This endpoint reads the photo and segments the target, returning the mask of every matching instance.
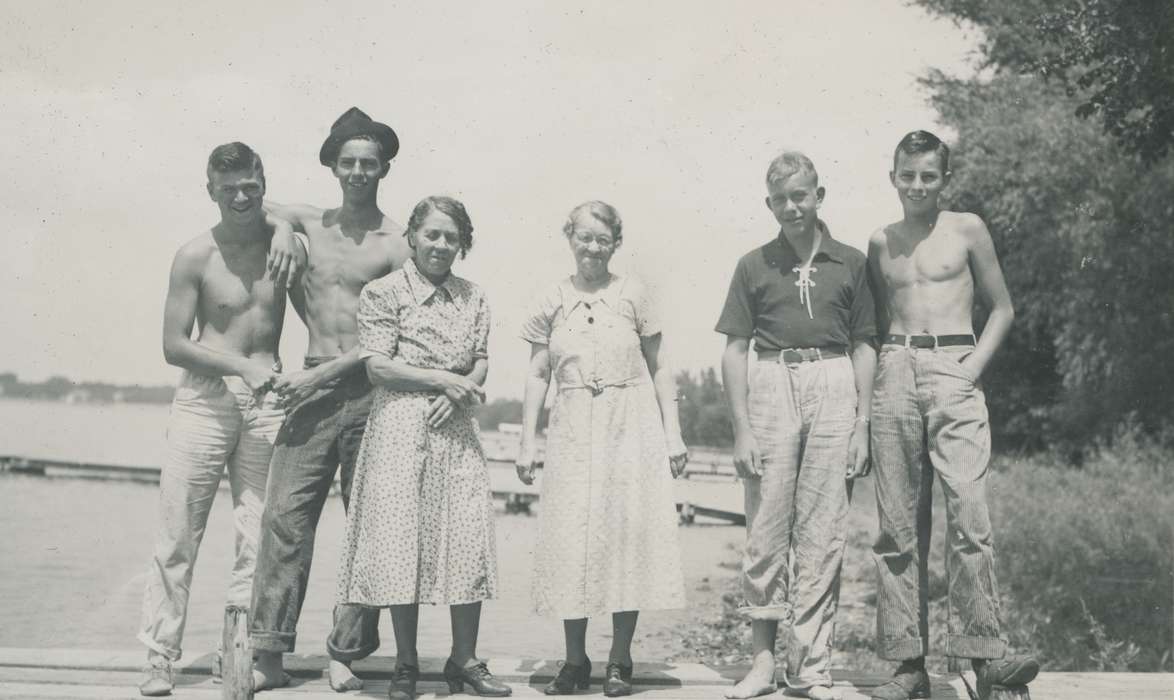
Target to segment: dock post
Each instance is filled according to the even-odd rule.
[[[222,696],[223,700],[252,700],[254,696],[252,671],[253,667],[252,651],[248,635],[248,609],[237,606],[228,606],[225,610],[223,631]]]

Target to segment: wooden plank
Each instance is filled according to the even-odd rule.
[[[248,614],[246,609],[238,606],[228,606],[225,611],[222,639],[222,647],[224,651],[222,667],[222,696],[224,700],[250,700],[254,697],[252,671],[252,648],[248,633]]]

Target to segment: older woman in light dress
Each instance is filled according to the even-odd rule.
[[[531,344],[531,361],[525,391],[522,443],[517,463],[518,476],[527,485],[535,479],[537,418],[552,379],[557,385],[547,436],[532,590],[537,612],[563,619],[567,657],[557,676],[545,689],[546,694],[568,694],[588,687],[592,667],[584,645],[588,618],[610,613],[614,632],[602,689],[608,697],[631,693],[632,664],[631,647],[639,610],[684,608],[685,602],[672,480],[683,471],[687,457],[680,434],[674,379],[665,358],[665,345],[659,319],[644,286],[635,278],[610,273],[609,261],[622,242],[622,221],[616,209],[596,200],[574,208],[564,228],[577,271],[540,294],[523,326],[522,338]]]

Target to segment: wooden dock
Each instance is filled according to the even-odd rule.
[[[0,648],[0,698],[138,698],[137,686],[145,656],[142,650],[118,651]],[[1104,673],[1042,673],[1030,686],[1032,700],[1148,700],[1174,697],[1174,674]],[[747,671],[744,667],[716,668],[699,664],[637,663],[634,679],[637,698],[716,699]],[[258,695],[265,700],[296,700],[385,697],[394,662],[390,657],[374,657],[355,663],[356,672],[367,680],[364,690],[343,695],[331,691],[325,677],[327,660],[325,656],[287,655],[286,666],[294,680],[290,687]],[[513,697],[542,697],[542,687],[558,671],[555,661],[494,658],[487,660],[495,675],[513,687]],[[213,653],[190,655],[176,665],[176,687],[171,697],[214,700],[221,697],[221,687],[212,681],[210,671]],[[832,674],[844,700],[862,700],[886,678],[836,671]],[[419,697],[425,700],[449,696],[441,676],[444,659],[424,659]],[[967,693],[960,677],[934,676],[932,696],[935,700],[967,700]],[[578,693],[576,697],[601,697],[602,664],[596,665],[590,690]],[[767,697],[781,699],[789,696],[781,691]]]
[[[730,488],[736,485],[732,469],[714,463],[704,462],[696,465],[676,482],[676,507],[684,524],[694,524],[697,518],[745,526],[745,517],[742,511],[741,488]],[[16,455],[0,455],[0,472],[55,478],[71,478],[159,483],[160,467],[153,466],[108,464]],[[506,513],[528,514],[539,500],[540,488],[536,485],[525,485],[516,478],[513,462],[495,454],[489,458],[490,487],[493,498],[502,502]],[[223,480],[222,487],[227,488],[227,480]]]

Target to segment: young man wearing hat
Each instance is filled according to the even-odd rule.
[[[309,264],[300,284],[291,288],[290,298],[310,333],[304,370],[285,375],[273,384],[289,414],[278,436],[271,468],[253,596],[250,633],[257,656],[254,679],[256,690],[282,686],[289,681],[282,667],[282,653],[294,651],[296,627],[307,585],[313,551],[315,529],[339,465],[344,508],[348,506],[353,469],[369,413],[372,388],[358,354],[356,313],[362,286],[399,268],[410,255],[401,226],[384,215],[377,205],[378,184],[386,176],[399,145],[395,131],[353,107],[337,119],[319,153],[320,164],[331,168],[342,189],[342,206],[326,210],[304,205],[265,204],[276,215],[290,221],[309,238]],[[326,644],[330,655],[330,684],[337,691],[360,689],[363,683],[350,672],[350,662],[366,656],[378,648],[378,609],[342,605],[335,607],[333,630]]]
[[[939,209],[939,197],[949,181],[949,148],[930,132],[913,131],[898,143],[890,176],[903,208],[903,219],[874,232],[869,247],[870,276],[877,293],[881,347],[873,405],[872,445],[880,532],[873,549],[877,572],[877,648],[880,657],[900,662],[893,679],[872,691],[876,700],[902,700],[929,697],[930,685],[925,665],[929,642],[926,576],[931,524],[932,486],[935,475],[941,482],[947,516],[946,567],[949,584],[946,655],[971,660],[979,697],[986,700],[994,687],[1025,685],[1040,671],[1038,661],[1030,656],[1008,656],[1001,630],[991,525],[986,498],[986,481],[991,445],[988,417],[980,376],[1009,331],[1015,313],[990,234],[979,216]],[[991,311],[980,338],[975,337],[971,318],[975,291]]]
[[[748,698],[776,691],[776,638],[781,625],[787,656],[782,678],[792,693],[819,700],[833,699],[830,661],[852,480],[867,473],[869,404],[874,368],[874,306],[867,280],[865,255],[833,239],[817,212],[825,195],[812,161],[801,153],[787,151],[768,167],[766,203],[780,226],[774,238],[739,259],[716,330],[728,336],[721,369],[735,429],[734,464],[744,484],[747,531],[742,567],[743,613],[751,620],[753,655],[751,671],[725,694],[730,698]],[[757,361],[747,361],[752,338]]]
[[[180,658],[191,579],[205,527],[224,470],[231,484],[235,538],[235,559],[228,591],[227,605],[243,607],[249,604],[266,485],[275,439],[284,416],[272,389],[279,376],[278,345],[284,319],[286,284],[270,275],[274,229],[261,205],[266,185],[261,158],[245,144],[234,142],[215,148],[207,161],[207,192],[219,208],[220,222],[179,249],[173,262],[164,310],[163,347],[166,361],[184,370],[173,401],[167,430],[168,456],[160,475],[159,518],[151,564],[147,574],[139,639],[149,648],[146,676],[138,688],[144,696],[169,695],[173,686],[171,664]],[[198,326],[198,338],[192,339],[193,326]]]

